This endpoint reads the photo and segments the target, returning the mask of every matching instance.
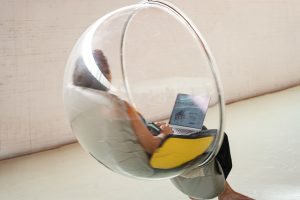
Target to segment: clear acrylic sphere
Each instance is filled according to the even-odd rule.
[[[96,159],[106,167],[118,173],[129,176],[139,178],[153,179],[174,177],[196,166],[201,166],[213,159],[220,147],[223,137],[223,114],[224,106],[218,72],[212,56],[205,42],[199,32],[187,18],[176,8],[160,1],[147,1],[141,3],[116,10],[100,18],[86,30],[77,42],[70,55],[66,68],[64,84],[64,97],[65,105],[72,129],[81,145]],[[167,170],[152,169],[148,163],[149,156],[142,149],[135,134],[130,130],[131,122],[127,115],[126,102],[133,106],[149,121],[168,120],[172,111],[176,97],[178,93],[210,96],[210,103],[204,124],[210,129],[219,129],[215,139],[208,151],[202,156],[180,167]]]

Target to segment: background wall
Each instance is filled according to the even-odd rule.
[[[62,94],[62,83],[65,63],[74,44],[83,31],[93,22],[106,13],[120,7],[138,2],[133,0],[121,0],[117,1],[105,0],[88,0],[84,1],[74,0],[54,1],[40,0],[0,0],[0,134],[0,159],[16,156],[58,146],[75,140],[63,113]],[[233,0],[225,0],[221,1],[213,0],[208,1],[200,0],[169,0],[188,15],[200,30],[207,41],[219,65],[224,86],[226,101],[230,102],[286,88],[300,83],[300,40],[298,36],[300,32],[300,2],[296,0],[245,0],[241,1]]]

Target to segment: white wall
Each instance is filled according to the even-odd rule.
[[[0,134],[0,159],[33,152],[63,144],[75,140],[63,113],[62,94],[62,83],[65,63],[73,45],[84,30],[93,22],[104,14],[114,9],[139,1],[127,0],[118,1],[104,0],[88,0],[84,1],[74,0],[55,1],[39,0],[0,0]],[[289,87],[300,83],[300,40],[298,36],[300,32],[300,2],[296,0],[245,0],[241,1],[233,0],[225,0],[221,1],[213,0],[207,1],[201,0],[169,0],[183,11],[192,19],[203,34],[212,50],[221,71],[227,102],[231,102],[241,98],[246,98],[264,93]]]

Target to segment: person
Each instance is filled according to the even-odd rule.
[[[141,114],[125,101],[123,101],[127,110],[127,114],[131,122],[132,129],[138,140],[140,144],[143,148],[149,155],[153,154],[160,145],[163,139],[168,135],[173,133],[172,129],[167,123],[161,122],[154,122],[161,130],[159,135],[153,135],[141,118]],[[89,71],[84,65],[82,58],[77,60],[74,71],[73,76],[73,81],[74,85],[82,87],[94,89],[104,91],[110,90],[102,84],[97,80],[93,76]],[[227,134],[225,134],[223,142],[221,147],[215,159],[218,161],[222,169],[225,180],[232,169],[232,164],[229,143]],[[108,62],[102,50],[97,49],[93,51],[93,56],[99,69],[107,80],[110,82],[112,81],[112,77]],[[251,200],[252,198],[246,196],[239,193],[232,189],[228,182],[225,181],[224,189],[222,193],[218,195],[219,200]],[[191,200],[195,200],[196,198],[190,197]],[[206,128],[204,125],[203,127],[205,130]]]
[[[144,123],[140,120],[139,113],[131,106],[127,103],[128,110],[128,114],[132,121],[133,129],[142,145],[148,153],[152,154],[156,150],[160,144],[162,139],[161,135],[165,136],[174,132],[172,129],[167,123],[163,123],[157,122],[156,123],[160,128],[162,130],[160,136],[153,136],[151,132],[147,128]],[[224,173],[225,178],[226,180],[232,168],[230,150],[229,145],[228,138],[227,134],[225,134],[221,148],[216,157],[220,164]],[[219,200],[251,200],[252,198],[246,196],[233,190],[227,181],[225,180],[224,191],[218,196]],[[190,199],[195,200],[194,198],[190,197]],[[203,128],[206,129],[205,125]]]

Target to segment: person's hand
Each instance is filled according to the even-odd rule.
[[[167,123],[165,122],[154,122],[155,125],[159,127]]]
[[[161,123],[163,124],[159,124],[161,125],[159,126],[161,130],[161,134],[162,133],[166,135],[173,133],[173,129],[166,123]]]

